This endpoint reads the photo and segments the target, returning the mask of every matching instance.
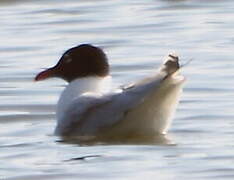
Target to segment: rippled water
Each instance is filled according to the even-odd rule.
[[[234,179],[234,58],[233,50],[234,38],[234,2],[230,0],[150,0],[146,1],[116,0],[79,0],[55,1],[43,0],[39,1],[29,0],[0,0],[0,20],[1,24],[0,35],[0,130],[0,179],[15,180],[54,179],[157,179]],[[39,83],[34,83],[32,78],[43,68],[53,65],[67,48],[82,43],[90,43],[103,47],[107,53],[110,60],[115,85],[133,81],[150,73],[161,63],[162,57],[172,50],[179,52],[183,63],[192,58],[193,62],[184,69],[183,73],[187,78],[183,96],[171,128],[167,137],[148,141],[130,142],[114,144],[78,144],[74,142],[63,142],[57,137],[53,136],[53,130],[55,126],[55,105],[58,97],[65,84],[62,80],[53,79]]]

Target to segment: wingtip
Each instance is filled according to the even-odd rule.
[[[166,61],[170,60],[175,61],[179,61],[179,54],[177,52],[173,51],[169,53],[168,54],[166,58]]]
[[[179,61],[179,57],[178,53],[174,52],[172,52],[168,54],[165,59],[162,67],[162,70],[166,71],[169,74],[171,74],[175,72],[180,68]]]

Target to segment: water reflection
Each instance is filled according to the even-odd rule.
[[[64,162],[77,161],[83,161],[88,159],[102,157],[101,155],[85,155],[87,156],[83,156],[72,158],[65,160],[64,161]]]
[[[23,3],[28,2],[30,2],[30,0],[0,0],[0,5],[10,5]]]
[[[170,135],[156,135],[154,136],[141,136],[121,137],[113,137],[109,138],[84,136],[80,137],[79,136],[61,137],[62,138],[56,141],[62,143],[74,144],[78,144],[82,146],[104,145],[175,145],[175,144],[169,136]]]

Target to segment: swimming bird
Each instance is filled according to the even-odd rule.
[[[55,130],[55,134],[61,136],[80,136],[78,137],[88,136],[92,137],[96,136],[105,137],[130,136],[139,135],[148,136],[167,133],[172,121],[183,87],[183,83],[185,79],[179,72],[180,68],[178,56],[172,53],[168,55],[163,63],[154,73],[147,77],[129,85],[121,87],[115,90],[110,88],[110,83],[111,79],[109,69],[108,58],[101,48],[88,44],[82,44],[68,49],[61,57],[56,65],[39,73],[34,79],[38,81],[53,77],[63,78],[68,84],[62,93],[58,101],[56,114],[57,118],[57,125]]]

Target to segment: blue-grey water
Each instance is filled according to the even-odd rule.
[[[57,179],[61,180],[84,179],[157,179],[161,180],[188,179],[234,179],[234,47],[234,0],[228,0],[112,0],[59,0],[55,1],[45,0],[0,0],[0,7],[0,163],[0,180],[42,180]],[[53,136],[53,132],[55,125],[55,106],[59,95],[66,83],[61,80],[53,79],[38,83],[33,82],[34,76],[44,68],[54,65],[65,50],[80,43],[90,43],[104,48],[108,55],[111,66],[113,79],[116,86],[147,76],[157,68],[166,54],[171,51],[177,51],[180,55],[182,63],[186,63],[190,59],[194,59],[182,72],[187,79],[182,97],[171,128],[166,138],[152,142],[146,142],[98,144],[80,144],[73,142],[62,142],[59,137]]]

